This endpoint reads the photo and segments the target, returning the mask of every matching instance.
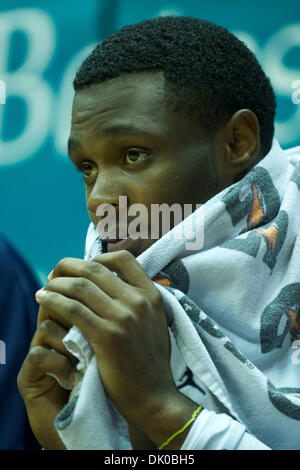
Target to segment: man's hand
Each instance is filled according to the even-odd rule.
[[[55,374],[61,382],[68,385],[72,385],[72,373],[75,368],[76,359],[66,350],[62,342],[63,337],[68,333],[65,328],[50,319],[46,319],[39,324],[31,343],[29,352],[18,375],[18,387],[26,406],[27,412],[31,427],[37,439],[44,448],[49,449],[65,449],[54,427],[54,420],[56,416],[68,401],[69,392],[61,387],[53,377],[46,374],[50,373]],[[45,318],[50,317],[49,312],[45,311],[44,307],[40,307],[39,316]],[[55,352],[50,350],[55,348]]]
[[[51,281],[43,291],[44,295],[36,300],[45,308],[39,316],[38,324],[50,319],[62,325],[66,328],[76,325],[90,343],[96,356],[101,377],[108,395],[125,419],[136,422],[164,399],[175,388],[169,366],[170,346],[167,324],[163,300],[160,293],[133,255],[126,251],[100,255],[90,262],[78,259],[67,258],[60,261],[53,271]]]
[[[41,341],[39,335],[33,344],[45,349],[38,349],[36,354],[33,348],[26,359],[20,373],[19,387],[25,401],[31,424],[38,439],[43,445],[45,432],[39,414],[43,409],[42,404],[49,412],[49,416],[45,416],[46,422],[52,422],[51,437],[53,433],[53,422],[56,415],[67,401],[67,395],[51,377],[45,376],[47,372],[55,373],[68,382],[73,367],[71,355],[67,353],[62,344],[62,339],[67,330],[75,324],[89,342],[95,354],[102,381],[108,395],[116,407],[131,427],[139,430],[157,446],[186,423],[195,409],[195,404],[179,393],[174,383],[170,369],[170,342],[163,300],[159,291],[132,254],[126,251],[101,254],[89,262],[84,260],[69,258],[61,260],[51,274],[50,283],[38,293],[37,300],[41,306],[38,319],[38,331],[46,324],[57,325],[61,330],[57,337],[57,343],[49,339]],[[172,448],[180,448],[184,433],[172,442]],[[55,353],[49,350],[49,346],[59,352]]]

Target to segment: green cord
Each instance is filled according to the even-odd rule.
[[[158,450],[161,450],[171,442],[174,438],[185,430],[196,418],[196,417],[201,410],[202,410],[202,406],[200,405],[194,412],[191,419],[179,430],[169,437],[167,441],[162,444],[158,447]]]

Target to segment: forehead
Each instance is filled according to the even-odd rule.
[[[125,74],[115,78],[107,80],[105,82],[89,86],[75,93],[72,111],[72,127],[71,134],[84,132],[97,133],[108,125],[116,124],[116,125],[137,123],[148,126],[149,131],[158,127],[162,127],[167,131],[168,125],[166,117],[166,85],[162,72]]]

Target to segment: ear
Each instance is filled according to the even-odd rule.
[[[237,181],[243,177],[261,158],[260,128],[258,120],[255,114],[251,111],[247,109],[243,109],[236,112],[231,118],[225,127],[224,132],[225,130],[224,136],[226,140],[225,145],[225,162],[228,172],[232,177],[234,181]]]

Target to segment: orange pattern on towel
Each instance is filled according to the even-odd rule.
[[[154,275],[156,276],[152,277],[152,280],[163,286],[168,287],[172,286],[171,285],[170,281],[167,277],[160,275]]]

